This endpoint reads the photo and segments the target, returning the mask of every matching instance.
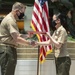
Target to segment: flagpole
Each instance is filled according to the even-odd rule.
[[[39,61],[40,63],[39,59],[40,51],[40,46],[38,46],[38,55],[37,66],[37,75],[40,75],[40,64]]]

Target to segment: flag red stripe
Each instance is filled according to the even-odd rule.
[[[36,31],[49,32],[49,21],[48,17],[49,19],[48,5],[47,0],[35,0],[33,13],[32,18],[32,23]],[[46,58],[46,54],[50,49],[51,51],[51,45],[49,46],[41,46],[40,49],[40,59],[39,57],[40,61],[42,61]],[[44,35],[40,34],[39,33],[40,39],[40,41],[47,41],[49,38]],[[42,3],[44,5],[41,5],[41,1]],[[44,1],[45,1],[45,2],[44,3]]]
[[[49,15],[48,11],[46,3],[45,2],[43,10],[44,9],[45,10],[47,18],[49,17],[48,13]]]
[[[42,26],[39,20],[38,16],[34,11],[33,13],[34,15],[39,24],[41,30],[42,30]],[[39,30],[38,29],[38,31],[39,31]]]
[[[36,25],[32,19],[32,23],[34,26],[36,31],[39,31],[37,27],[36,26]],[[42,41],[42,39],[40,35],[41,34],[38,34],[40,38],[39,37],[40,41]]]

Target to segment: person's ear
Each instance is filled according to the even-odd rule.
[[[17,9],[15,10],[16,14],[20,14],[19,10]]]

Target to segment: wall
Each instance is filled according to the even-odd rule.
[[[26,9],[25,14],[24,25],[24,29],[27,31],[32,30],[31,26],[30,28],[32,17],[33,6],[27,6]]]

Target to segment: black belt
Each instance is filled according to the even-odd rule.
[[[0,43],[0,46],[12,47],[16,48],[17,46],[10,44]]]

